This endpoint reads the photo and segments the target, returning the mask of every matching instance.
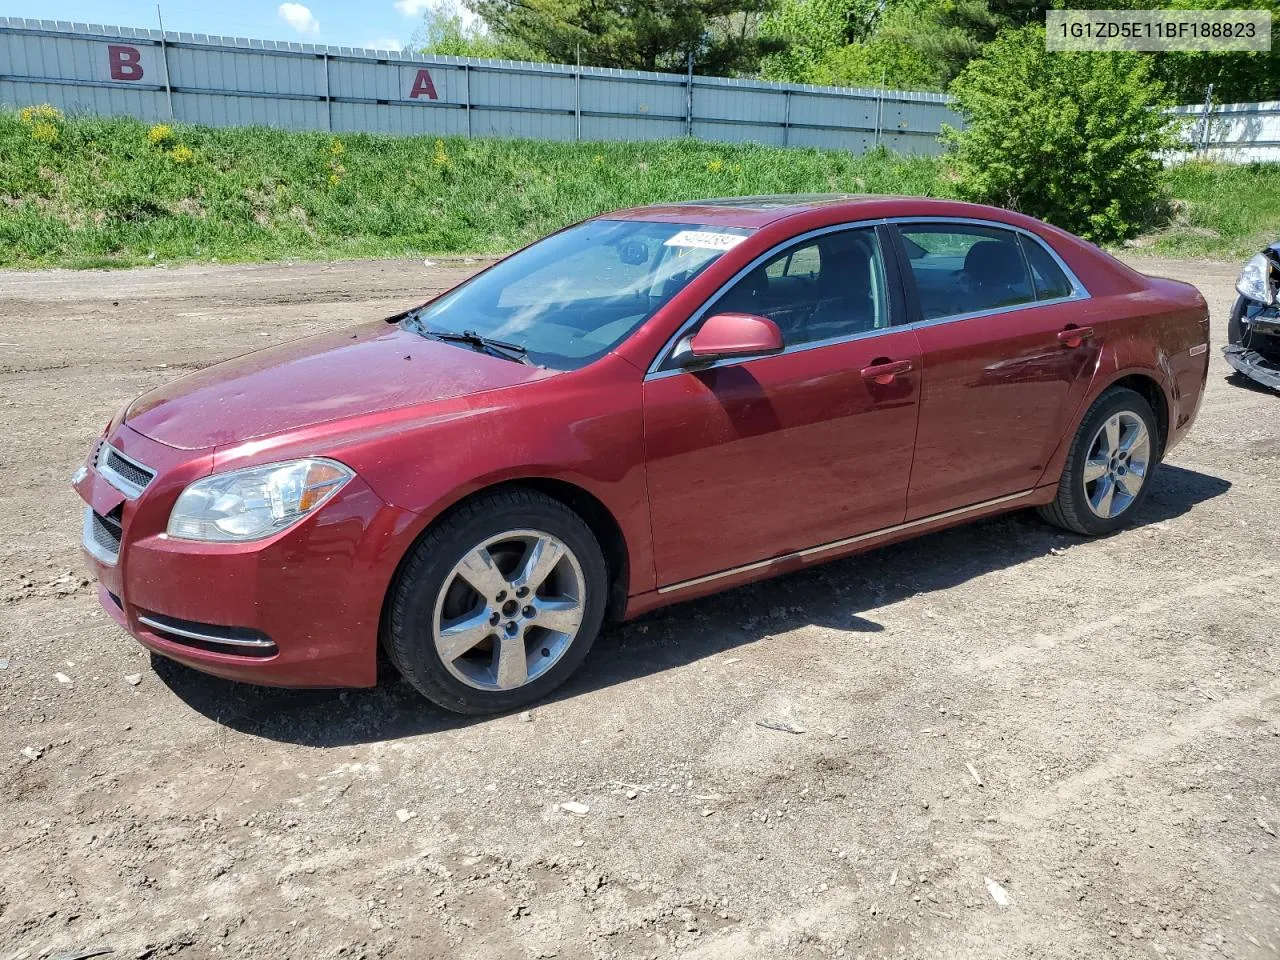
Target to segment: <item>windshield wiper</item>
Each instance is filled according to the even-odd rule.
[[[412,315],[407,319],[411,319],[421,335],[446,342],[465,344],[490,355],[526,364],[533,365],[533,361],[528,357],[526,348],[517,344],[484,336],[473,330],[458,332],[433,329],[425,326],[419,318]]]

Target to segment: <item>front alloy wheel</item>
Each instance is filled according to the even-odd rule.
[[[566,504],[530,489],[515,487],[484,494],[449,511],[423,535],[407,557],[392,591],[381,639],[389,657],[405,679],[432,701],[455,712],[478,714],[514,709],[541,698],[563,682],[584,659],[603,621],[610,574],[603,552],[590,526]]]
[[[477,690],[513,690],[531,682],[553,667],[574,642],[584,619],[584,578],[578,558],[560,539],[545,531],[513,530],[487,539],[464,556],[448,575],[435,607],[433,625],[435,648],[442,662],[453,676]]]

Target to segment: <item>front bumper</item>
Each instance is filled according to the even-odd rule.
[[[155,471],[155,479],[133,498],[113,485],[91,459],[74,486],[86,504],[84,557],[99,581],[98,599],[111,617],[148,649],[202,671],[235,680],[278,686],[341,687],[372,686],[376,681],[378,631],[383,601],[401,555],[414,535],[417,515],[387,505],[358,476],[312,516],[270,538],[247,544],[200,543],[173,539],[165,534],[169,512],[183,487],[212,470],[212,452],[177,451],[122,426],[111,433],[109,443],[131,459]],[[113,559],[109,536],[106,548],[93,538],[94,517],[119,523],[119,547]]]
[[[1280,391],[1280,306],[1268,306],[1240,297],[1235,303],[1228,327],[1228,343],[1223,350],[1224,358],[1233,369],[1256,382]]]
[[[1276,390],[1280,390],[1280,363],[1270,360],[1260,353],[1237,344],[1229,344],[1223,348],[1224,357],[1228,364],[1238,372],[1258,383]]]

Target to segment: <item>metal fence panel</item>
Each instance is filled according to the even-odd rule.
[[[583,116],[582,121],[582,140],[587,141],[638,141],[673,139],[685,136],[686,124],[683,117],[675,120],[665,120],[648,117],[633,118],[623,117],[599,117]]]
[[[1188,159],[1198,156],[1212,160],[1234,163],[1280,161],[1280,101],[1218,105],[1206,112],[1203,106],[1186,106],[1173,108],[1170,112],[1185,122],[1182,135],[1189,149],[1176,159]]]
[[[880,144],[903,153],[938,154],[940,125],[963,126],[946,95],[827,87],[670,74],[420,55],[85,24],[0,17],[0,105],[17,106],[48,102],[70,113],[134,116],[149,121],[168,119],[218,126],[262,125],[294,130],[515,137],[555,140],[649,140],[692,136],[725,143],[747,142],[863,152]],[[1186,156],[1198,154],[1226,161],[1280,160],[1280,103],[1175,108],[1173,113],[1188,120]]]
[[[662,126],[664,120],[677,120],[682,128],[674,136],[682,136],[686,112],[686,88],[682,78],[677,82],[630,79],[625,77],[609,78],[587,75],[581,79],[581,108],[584,115],[605,114],[637,120],[640,125],[635,128],[641,130],[647,120]]]
[[[18,81],[0,79],[0,104],[15,105],[52,104],[70,115],[81,114],[108,116],[131,116],[150,122],[166,119],[169,114],[163,90],[75,85]]]
[[[441,57],[104,26],[0,17],[0,102],[13,107],[46,101],[71,112],[136,116],[148,121],[167,118],[211,125],[263,125],[292,129],[537,138],[555,140],[646,140],[692,135],[716,141],[821,146],[862,150],[880,141],[918,152],[934,152],[938,124],[952,115],[941,95],[827,88],[634,71]]]

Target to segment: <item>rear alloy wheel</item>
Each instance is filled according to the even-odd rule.
[[[1095,536],[1111,532],[1125,523],[1148,493],[1152,476],[1158,465],[1158,440],[1154,415],[1147,400],[1135,391],[1124,388],[1112,388],[1099,397],[1081,424],[1066,462],[1055,501],[1039,512],[1051,522],[1080,534]]]
[[[383,643],[401,674],[429,699],[452,711],[475,714],[513,709],[540,698],[562,683],[585,658],[603,619],[608,576],[604,556],[588,525],[564,504],[533,491],[516,489],[485,495],[448,514],[418,542],[396,583]]]

